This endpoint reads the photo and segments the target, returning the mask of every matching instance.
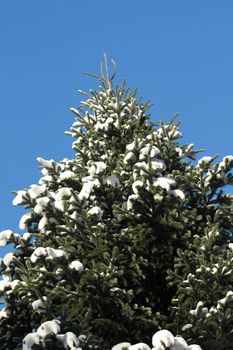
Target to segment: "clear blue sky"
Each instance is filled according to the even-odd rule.
[[[97,87],[97,82],[82,75],[84,71],[99,72],[99,65],[103,52],[117,61],[119,79],[126,76],[131,87],[138,86],[140,95],[146,100],[150,99],[155,105],[152,110],[154,120],[161,119],[168,121],[174,113],[180,112],[181,128],[187,142],[206,149],[205,155],[224,155],[233,153],[232,129],[233,123],[233,0],[194,0],[107,1],[47,0],[0,1],[0,96],[1,134],[0,143],[1,161],[0,184],[0,230],[11,228],[18,233],[18,222],[23,210],[12,206],[12,192],[38,182],[39,174],[36,157],[60,159],[73,156],[71,145],[72,139],[64,134],[73,121],[73,116],[69,111],[69,107],[78,105],[80,99],[76,89],[87,89]]]

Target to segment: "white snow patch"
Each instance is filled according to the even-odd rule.
[[[59,188],[54,195],[55,202],[56,201],[62,200],[65,197],[70,197],[72,193],[71,189],[68,187],[61,187],[63,188]]]
[[[11,282],[6,280],[0,280],[0,291],[3,292],[4,290],[9,288],[10,286],[11,288]]]
[[[78,195],[79,200],[82,201],[84,199],[88,199],[94,187],[94,186],[98,186],[100,184],[98,180],[97,179],[93,180],[92,177],[90,180],[90,177],[87,177],[83,179],[84,183],[82,188],[79,194]]]
[[[72,332],[68,332],[64,334],[58,334],[56,335],[56,339],[62,342],[65,349],[70,349],[68,348],[74,349],[78,349],[76,348],[79,344],[79,341],[76,335]]]
[[[39,247],[35,249],[30,258],[33,263],[35,263],[36,262],[38,258],[43,256],[46,257],[47,260],[50,260],[58,258],[65,257],[67,260],[68,256],[67,253],[60,249],[56,249],[49,247],[43,248],[45,247]]]
[[[5,231],[1,231],[0,234],[0,246],[5,246],[8,242],[13,234],[14,233],[10,230],[3,230]]]
[[[156,181],[153,181],[153,186],[158,187],[156,186],[163,188],[168,192],[170,191],[170,188],[171,186],[176,184],[175,180],[171,178],[165,177],[160,177],[154,180]]]
[[[14,253],[10,252],[6,254],[3,259],[3,263],[7,266],[11,265],[10,264],[13,260],[15,256],[14,257]]]
[[[38,227],[39,230],[43,230],[47,225],[48,224],[48,220],[47,217],[43,216],[39,222]]]
[[[53,321],[47,321],[41,324],[41,325],[37,330],[37,334],[43,338],[47,336],[48,335],[53,334],[55,335],[59,333],[60,329],[60,321],[56,320],[51,320]]]
[[[118,177],[117,177],[114,175],[109,175],[111,176],[107,176],[103,181],[103,183],[114,187],[114,186],[118,186],[119,185],[119,181]]]
[[[139,159],[141,160],[148,156],[150,156],[152,158],[159,154],[160,152],[158,148],[155,146],[147,145],[143,147],[140,151]]]
[[[123,163],[126,164],[130,162],[131,161],[135,161],[136,159],[136,158],[135,154],[131,151],[127,153],[123,160]]]
[[[10,311],[6,308],[3,308],[0,312],[0,320],[4,318],[6,318],[10,315]]]
[[[12,203],[14,206],[23,204],[25,201],[24,197],[25,197],[27,192],[24,190],[20,190],[16,192],[18,193],[17,194],[15,198],[14,198]]]
[[[34,199],[41,195],[41,194],[45,192],[46,188],[46,186],[44,185],[39,186],[39,185],[34,184],[32,185],[31,185],[28,191],[29,196],[33,199]]]
[[[159,159],[153,159],[155,160],[151,161],[151,166],[152,170],[165,170],[166,168],[165,162],[163,160]]]
[[[197,166],[198,167],[204,167],[210,164],[213,159],[214,158],[210,156],[207,156],[203,157],[198,161]]]
[[[171,332],[167,330],[160,330],[153,335],[152,339],[152,343],[154,347],[154,350],[163,350],[170,347],[174,345],[175,339]]]
[[[38,299],[32,302],[32,306],[33,310],[38,311],[38,313],[41,313],[42,310],[40,310],[45,308],[45,303],[44,303],[47,299],[47,297],[45,296],[43,296],[43,299]]]
[[[233,156],[231,155],[227,155],[229,156],[225,156],[222,161],[222,162],[219,163],[218,170],[222,170],[226,169],[227,166],[232,166],[233,164]]]
[[[74,261],[72,261],[69,265],[69,266],[72,270],[76,270],[77,272],[82,273],[84,269],[83,265],[80,261],[76,260]]]
[[[46,168],[53,169],[56,163],[55,162],[52,158],[51,160],[46,160],[40,157],[38,157],[37,160],[40,164],[41,163],[42,166]]]
[[[134,193],[134,194],[138,194],[139,192],[138,188],[140,188],[144,186],[143,182],[139,180],[136,180],[132,185],[132,189]]]
[[[41,197],[36,200],[36,206],[34,207],[34,211],[36,214],[40,214],[42,213],[44,209],[50,201],[51,200],[47,197]]]
[[[39,344],[40,340],[40,338],[38,334],[36,333],[38,332],[32,332],[34,333],[30,333],[25,336],[23,340],[23,350],[31,350],[33,346],[33,345],[38,344]]]
[[[185,199],[185,195],[184,192],[179,189],[173,189],[175,190],[170,190],[168,193],[173,196],[175,197],[179,197],[182,201]]]
[[[28,212],[24,214],[21,218],[19,223],[19,227],[22,231],[23,230],[27,228],[27,223],[32,217],[32,212]]]
[[[113,346],[111,350],[127,350],[125,349],[129,350],[128,349],[131,345],[131,344],[127,342],[124,342],[117,344],[114,346]]]
[[[96,162],[94,162],[90,167],[88,170],[88,172],[91,176],[102,173],[106,168],[107,166],[104,162],[100,161]]]
[[[90,216],[97,215],[99,219],[101,219],[103,214],[103,211],[97,206],[95,206],[93,207],[87,211],[87,215]]]
[[[59,179],[62,181],[72,178],[74,178],[76,176],[74,172],[69,170],[68,170],[64,171],[64,172],[60,174]]]
[[[194,326],[191,324],[187,324],[182,327],[182,331],[186,331],[186,330],[191,328]]]
[[[173,350],[186,350],[188,345],[186,341],[181,337],[178,336],[174,338],[175,342],[174,340]]]

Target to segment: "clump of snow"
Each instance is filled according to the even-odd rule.
[[[189,312],[191,315],[196,317],[197,316],[199,312],[201,312],[205,314],[209,313],[208,312],[208,308],[204,307],[203,306],[203,302],[201,301],[200,300],[197,304],[196,309],[190,310]]]
[[[8,267],[11,263],[13,260],[15,256],[14,257],[14,253],[10,252],[6,254],[3,259],[3,263],[6,264],[4,265]]]
[[[166,330],[160,330],[153,335],[152,340],[152,346],[153,346],[152,350],[202,350],[199,345],[197,345],[193,344],[188,346],[187,342],[180,336],[178,336],[174,337],[172,333],[170,331]],[[133,345],[127,342],[123,342],[113,346],[111,350],[151,350],[151,348],[146,344],[141,342]]]
[[[85,177],[83,180],[84,183],[82,188],[79,194],[78,195],[79,200],[82,201],[83,199],[87,199],[89,198],[92,191],[94,187],[95,186],[99,186],[100,183],[99,183],[98,179],[94,179],[91,177]]]
[[[157,186],[163,188],[167,191],[170,191],[171,186],[174,186],[176,183],[174,179],[166,177],[159,177],[153,181],[153,186],[155,187]]]
[[[72,193],[71,189],[68,187],[62,187],[58,189],[54,196],[54,198],[57,202],[57,200],[61,200],[65,197],[70,197]]]
[[[42,214],[43,211],[46,207],[50,201],[51,200],[47,197],[41,197],[36,200],[36,206],[34,208],[34,212],[37,214]]]
[[[44,230],[48,223],[48,220],[46,216],[43,216],[40,220],[38,225],[38,229],[42,231],[43,230]]]
[[[11,286],[11,282],[6,280],[0,280],[0,292],[2,292],[6,289],[10,288]]]
[[[228,303],[228,302],[233,300],[233,293],[232,291],[228,291],[225,297],[218,301],[217,309],[220,309]]]
[[[178,337],[178,336],[174,338],[175,342],[174,340],[173,350],[186,350],[188,345],[186,341],[181,337]]]
[[[182,327],[182,331],[186,331],[186,330],[191,328],[194,326],[191,324],[187,324]]]
[[[6,306],[4,309],[3,307],[1,311],[0,312],[0,320],[4,318],[7,318],[10,314],[10,312],[8,308]]]
[[[14,233],[10,230],[3,230],[5,231],[1,231],[0,234],[0,246],[5,246],[8,242],[12,236],[13,234]]]
[[[23,230],[27,228],[27,224],[32,218],[33,214],[32,212],[28,212],[24,214],[21,218],[19,223],[19,227],[22,231]]]
[[[46,257],[47,260],[50,260],[63,257],[67,259],[68,257],[67,253],[60,249],[56,249],[49,247],[45,248],[43,247],[39,247],[35,249],[30,258],[33,263],[35,263],[39,257]]]
[[[82,273],[84,269],[83,265],[80,261],[76,260],[74,261],[72,261],[69,265],[70,269],[75,270],[80,273]]]
[[[43,338],[47,336],[48,335],[53,334],[55,335],[59,333],[60,329],[60,321],[56,320],[50,320],[52,321],[47,321],[42,324],[41,325],[37,330],[37,334],[41,337]]]
[[[233,156],[231,155],[227,155],[229,156],[225,156],[222,161],[222,162],[219,163],[218,170],[224,170],[228,167],[232,167],[233,165]]]
[[[213,159],[213,157],[209,156],[205,156],[201,158],[198,162],[197,167],[202,168],[209,165],[212,161]]]
[[[153,158],[160,153],[159,149],[155,146],[147,145],[140,149],[139,159],[141,160],[145,160],[144,159],[149,156],[152,158]]]
[[[38,247],[32,254],[31,256],[31,260],[33,263],[36,262],[39,257],[46,256],[47,254],[46,248],[42,247]]]
[[[65,349],[76,349],[75,346],[76,348],[79,344],[79,341],[76,335],[72,332],[68,332],[64,334],[58,334],[56,335],[56,339],[60,341],[63,345]]]
[[[19,190],[18,192],[17,190],[17,194],[16,196],[13,200],[13,202],[12,202],[14,206],[23,204],[25,201],[25,197],[27,193],[25,190]]]
[[[179,197],[182,201],[185,199],[185,195],[183,191],[179,189],[173,189],[175,190],[170,190],[168,193],[173,196],[175,197]]]
[[[181,132],[177,130],[177,125],[167,124],[163,124],[163,126],[157,130],[158,133],[160,137],[164,137],[165,139],[167,138],[173,140],[171,139],[176,139],[182,137],[182,136]]]
[[[103,181],[103,183],[114,187],[114,186],[118,186],[119,185],[119,181],[118,177],[117,177],[113,175],[109,176],[107,176]]]
[[[166,168],[165,162],[163,160],[159,159],[153,159],[155,160],[151,161],[151,166],[152,170],[165,170]]]
[[[46,186],[44,185],[39,186],[39,185],[34,184],[32,185],[31,185],[28,191],[28,193],[31,199],[34,199],[38,197],[43,193],[45,192],[46,188]]]
[[[136,157],[134,153],[131,151],[127,153],[123,160],[124,165],[125,164],[128,164],[130,162],[136,161]]]
[[[87,215],[90,216],[96,215],[100,219],[102,218],[103,212],[98,206],[95,206],[93,207],[87,211]]]
[[[131,210],[133,207],[133,203],[138,199],[138,195],[134,194],[133,194],[129,196],[126,204],[127,210]]]
[[[37,161],[42,165],[42,167],[50,169],[53,169],[56,164],[56,163],[53,159],[49,160],[46,160],[40,157],[37,157]]]
[[[47,299],[46,295],[45,297],[44,295],[42,299],[38,299],[32,302],[32,306],[33,310],[38,311],[36,312],[41,313],[45,307],[45,302]]]
[[[40,338],[38,334],[36,333],[38,332],[32,332],[34,333],[30,333],[25,336],[23,340],[23,350],[31,350],[34,345],[38,345],[40,342]]]
[[[94,162],[90,167],[88,170],[88,172],[91,176],[102,173],[106,168],[107,166],[104,162],[100,161],[96,162]]]
[[[154,348],[154,350],[165,350],[165,349],[173,346],[175,342],[175,339],[171,332],[167,330],[160,330],[153,335],[152,340],[152,344]]]
[[[134,193],[134,194],[138,194],[139,192],[139,188],[143,187],[143,185],[144,185],[142,181],[138,180],[136,180],[132,185],[132,189]]]
[[[65,180],[74,178],[76,176],[74,172],[69,170],[68,170],[64,171],[64,172],[60,174],[59,179],[60,181],[64,181]]]

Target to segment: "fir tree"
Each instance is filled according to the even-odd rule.
[[[121,85],[113,85],[116,71],[109,77],[108,64],[105,58],[106,73],[101,68],[101,75],[96,77],[100,84],[99,88],[88,93],[80,92],[85,98],[78,108],[70,108],[76,118],[68,134],[74,138],[73,147],[76,158],[59,161],[39,159],[42,176],[38,183],[16,193],[13,205],[23,205],[27,210],[20,220],[19,227],[27,232],[21,235],[8,230],[0,232],[0,246],[13,243],[15,248],[13,252],[6,254],[1,263],[0,292],[4,299],[4,307],[0,313],[0,349],[74,349],[95,349],[108,350],[118,343],[114,349],[150,349],[143,341],[150,344],[153,335],[153,350],[201,349],[198,345],[187,345],[194,342],[205,349],[232,350],[233,332],[233,246],[231,242],[233,222],[233,196],[225,192],[224,187],[232,183],[233,156],[227,156],[218,164],[215,157],[202,157],[195,166],[194,157],[199,151],[193,150],[193,144],[180,144],[179,140],[182,136],[175,117],[167,125],[162,122],[151,123],[148,112],[150,105],[137,98],[137,93],[127,88],[125,80]],[[170,332],[181,336],[174,337]]]

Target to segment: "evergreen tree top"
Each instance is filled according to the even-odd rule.
[[[13,244],[15,249],[4,257],[1,264],[0,292],[4,299],[4,307],[0,313],[0,349],[83,349],[124,350],[149,349],[146,343],[129,344],[144,341],[153,344],[155,350],[200,349],[197,345],[187,345],[194,342],[206,350],[217,344],[218,349],[231,349],[233,319],[231,314],[232,302],[233,263],[232,234],[233,221],[232,210],[233,196],[225,191],[225,186],[232,184],[233,156],[229,155],[218,163],[215,156],[206,156],[194,162],[197,152],[192,144],[180,144],[182,135],[175,117],[168,123],[150,121],[149,114],[150,103],[137,98],[137,92],[127,88],[125,80],[121,85],[114,85],[116,71],[115,62],[112,76],[110,75],[107,60],[105,56],[105,73],[101,67],[101,76],[96,76],[100,83],[99,88],[88,93],[81,92],[85,97],[78,108],[70,108],[76,118],[68,134],[74,138],[73,147],[76,153],[74,159],[64,159],[59,162],[38,158],[42,175],[38,183],[17,192],[12,205],[23,205],[27,211],[20,220],[19,227],[27,232],[20,235],[9,230],[0,232],[0,245]]]

